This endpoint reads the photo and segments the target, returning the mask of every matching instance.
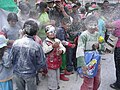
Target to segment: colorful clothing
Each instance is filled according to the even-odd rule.
[[[83,32],[80,36],[78,40],[77,53],[76,51],[77,63],[77,67],[81,67],[86,66],[85,59],[84,60],[85,56],[85,53],[83,52],[88,51],[93,51],[93,48],[92,48],[95,43],[99,43],[98,42],[99,33],[97,32],[95,32],[92,34],[87,30]],[[97,73],[97,75],[96,76],[92,78],[84,77],[84,80],[80,90],[97,90],[100,84],[100,71],[98,68]]]
[[[105,21],[104,17],[101,17],[98,21],[98,28],[100,36],[105,37],[106,28],[105,27]]]
[[[46,37],[45,29],[43,28],[45,28],[45,24],[49,24],[50,22],[49,16],[48,16],[47,12],[43,12],[45,13],[40,14],[39,21],[41,25],[41,29],[38,31],[38,35],[43,41]]]
[[[119,56],[120,52],[120,20],[117,20],[113,22],[115,26],[116,29],[114,30],[114,34],[117,38],[118,36],[118,40],[114,51],[114,58],[116,71],[116,82],[114,83],[116,87],[120,88],[120,54]]]
[[[64,54],[65,53],[65,49],[66,50],[63,45],[62,45],[60,40],[58,39],[53,39],[56,41],[53,41],[48,38],[46,38],[43,42],[43,49],[46,55],[47,64],[49,69],[56,69],[60,68],[62,62],[61,59],[62,61],[61,55],[57,55],[57,50],[60,49],[58,50],[63,50]],[[60,47],[58,48],[53,48],[52,45],[53,44],[55,43],[53,42],[60,42]]]
[[[0,90],[13,90],[13,87],[12,80],[9,80],[5,82],[0,82]]]
[[[90,78],[84,77],[84,80],[80,90],[98,90],[98,89],[100,85],[100,73],[101,69],[100,71],[100,65],[97,72],[97,75],[93,78],[92,79]]]
[[[118,40],[116,44],[116,47],[120,47],[120,20],[116,20],[118,21],[114,21],[113,23],[115,26],[115,31],[114,29],[113,33],[117,38],[118,36]]]
[[[62,63],[61,68],[62,70],[66,69],[67,66],[70,66],[70,69],[74,69],[73,68],[72,59],[71,61],[72,57],[71,59],[69,52],[70,50],[71,45],[72,47],[71,41],[70,43],[68,39],[69,37],[69,36],[67,32],[65,31],[63,27],[59,27],[57,31],[56,37],[62,41],[64,41],[70,44],[66,45],[63,45],[66,47],[66,51],[65,55],[62,55]],[[70,65],[67,65],[68,64]],[[62,67],[62,65],[63,65],[63,66]],[[64,67],[64,68],[63,69],[63,67]],[[71,70],[71,71],[72,71],[73,70]]]
[[[48,68],[48,89],[54,90],[58,90],[57,89],[59,85],[59,75],[60,77],[59,69],[61,65],[62,61],[61,55],[59,55],[57,54],[57,50],[62,50],[64,54],[66,50],[65,48],[62,44],[60,40],[56,38],[53,40],[48,39],[50,38],[46,38],[43,42],[43,49],[46,55],[46,57]],[[53,48],[52,46],[55,42],[59,42],[59,47],[57,48]]]

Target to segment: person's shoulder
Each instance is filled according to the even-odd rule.
[[[20,45],[23,40],[22,39],[19,39],[15,40],[12,46]]]
[[[88,30],[86,30],[82,32],[80,36],[81,37],[85,38],[89,37],[89,33]]]
[[[88,30],[86,30],[82,32],[81,35],[85,35],[88,34]]]
[[[10,27],[9,25],[4,25],[2,28],[3,31],[7,31]]]
[[[41,46],[43,45],[41,45],[35,41],[33,41],[34,46],[33,44],[33,46],[38,49],[43,47]]]

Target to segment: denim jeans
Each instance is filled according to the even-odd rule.
[[[14,74],[13,79],[13,90],[37,90],[36,81],[36,77],[32,77],[28,78],[24,79],[26,78],[19,77],[19,76]]]

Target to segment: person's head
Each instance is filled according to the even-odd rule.
[[[69,4],[68,3],[65,7],[67,11],[67,13],[68,15],[72,13],[72,6]]]
[[[8,39],[5,39],[7,38],[3,35],[0,35],[0,61],[2,59],[4,52],[5,48],[7,45]]]
[[[21,14],[25,14],[24,15],[28,14],[31,8],[30,4],[22,1],[20,1],[18,6],[21,11]]]
[[[109,4],[109,1],[108,0],[104,0],[103,4],[103,8],[108,8]]]
[[[47,3],[45,2],[40,2],[39,7],[39,11],[42,12],[42,13],[47,11]]]
[[[57,8],[59,8],[62,3],[61,0],[54,0],[54,4],[55,3]]]
[[[16,24],[17,21],[18,23],[18,16],[14,13],[9,13],[7,17],[7,20],[10,26],[15,26]]]
[[[78,10],[78,6],[74,3],[73,2],[72,7],[73,12],[76,12]]]
[[[92,8],[96,8],[97,6],[96,2],[91,2],[91,6]]]
[[[49,8],[53,8],[54,2],[54,0],[48,0],[46,1]]]
[[[62,27],[66,30],[68,30],[69,29],[71,24],[72,24],[72,20],[71,22],[70,17],[64,17],[61,22]]]
[[[96,16],[94,15],[90,15],[85,19],[85,23],[87,30],[91,33],[93,33],[98,30],[98,20]]]
[[[85,8],[81,8],[80,10],[81,14],[85,14],[86,12]]]
[[[29,18],[37,19],[38,17],[38,12],[36,11],[37,10],[31,9],[29,14]]]
[[[31,20],[29,20],[25,22],[23,26],[23,29],[24,33],[30,36],[32,36],[36,35],[37,31],[39,30],[39,26],[38,25],[35,21]]]
[[[85,6],[86,11],[88,12],[90,5],[91,7],[90,3],[86,3]]]
[[[45,30],[46,34],[49,39],[54,39],[56,36],[56,32],[55,27],[51,25],[47,25],[45,28]]]
[[[91,6],[95,4],[96,6],[96,2],[91,2]]]
[[[81,3],[79,2],[76,3],[78,10],[81,6]]]

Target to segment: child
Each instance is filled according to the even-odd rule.
[[[10,62],[5,54],[6,54],[4,51],[5,51],[5,48],[7,45],[8,40],[6,39],[4,35],[0,35],[0,90],[13,90],[12,83],[12,70],[11,69],[13,68],[10,68]],[[4,54],[5,55],[5,59],[4,56]]]
[[[12,62],[13,66],[13,80],[14,84],[13,84],[17,89],[18,90],[27,90],[25,89],[32,90],[37,90],[36,81],[36,75],[38,70],[43,69],[43,70],[47,68],[46,65],[45,56],[42,48],[41,45],[40,45],[34,41],[34,37],[36,34],[39,28],[36,22],[32,21],[33,20],[29,20],[25,22],[23,28],[25,32],[25,35],[20,39],[16,40],[12,46],[11,52],[10,52],[9,56],[9,60]]]
[[[66,63],[69,67],[70,65],[72,69],[73,67],[71,59],[69,59],[70,57],[69,58],[70,54],[69,56],[70,53],[68,51],[69,48],[74,48],[75,46],[75,44],[72,44],[68,39],[69,35],[68,37],[67,31],[70,27],[71,23],[70,19],[68,17],[64,17],[61,22],[61,27],[58,28],[56,36],[58,38],[62,41],[62,44],[66,47],[67,51],[65,55],[64,53],[62,56],[62,61],[61,70],[60,79],[64,81],[69,81],[69,78],[65,77],[65,75],[70,75],[71,73],[72,72],[68,72],[66,69]],[[68,57],[65,56],[66,54],[67,56]],[[67,64],[66,62],[67,59]]]
[[[8,39],[9,39],[7,48],[8,52],[9,52],[14,41],[19,38],[19,33],[20,27],[18,23],[17,24],[18,20],[18,16],[14,13],[9,13],[7,17],[7,20],[9,25],[7,26],[3,26],[2,31],[5,35],[7,38]]]
[[[82,67],[82,69],[86,74],[86,72],[88,68],[86,65],[84,58],[84,52],[87,51],[91,51],[93,50],[93,46],[97,47],[95,49],[99,48],[98,47],[98,39],[99,35],[97,31],[97,25],[98,25],[97,21],[98,21],[96,17],[93,15],[91,15],[87,17],[85,21],[86,26],[87,30],[83,32],[80,36],[78,40],[77,53],[76,51],[77,63],[77,67]],[[84,80],[80,90],[98,90],[100,83],[100,66],[99,64],[96,76],[92,78],[89,78],[84,76]]]
[[[48,68],[48,89],[51,90],[55,90],[59,89],[59,69],[61,65],[62,61],[61,58],[61,54],[65,53],[66,49],[65,48],[62,44],[60,40],[56,38],[56,34],[55,27],[51,26],[53,25],[49,25],[47,26],[46,26],[45,30],[47,38],[43,41],[43,48],[45,55],[46,53],[46,57]]]

